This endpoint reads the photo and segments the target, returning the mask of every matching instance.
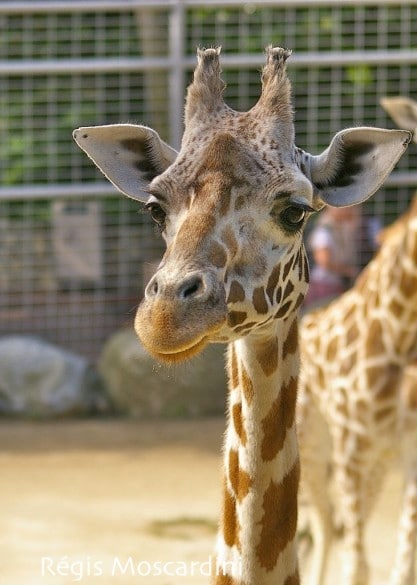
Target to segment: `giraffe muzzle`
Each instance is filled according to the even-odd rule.
[[[182,361],[194,356],[202,350],[225,323],[227,315],[227,310],[224,286],[211,271],[191,271],[182,276],[177,272],[172,272],[161,268],[150,281],[145,290],[145,297],[138,310],[135,321],[135,329],[145,348],[158,360],[170,363]]]

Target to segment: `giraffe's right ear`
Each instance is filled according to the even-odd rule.
[[[86,153],[103,173],[121,192],[134,199],[141,201],[147,201],[146,188],[153,178],[159,175],[174,162],[177,152],[162,140],[154,130],[144,126],[125,124],[115,125],[84,127],[78,129],[73,132],[73,136],[76,142]]]
[[[381,99],[380,103],[383,108],[390,116],[399,128],[410,131],[414,133],[414,142],[417,142],[417,135],[415,131],[417,128],[417,102],[409,98],[400,96],[398,97],[386,97]]]

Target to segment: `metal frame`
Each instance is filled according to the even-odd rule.
[[[207,7],[207,2],[200,0],[167,0],[163,1],[145,0],[96,0],[52,1],[24,2],[20,1],[12,2],[0,1],[0,14],[64,13],[137,11],[145,8],[155,10],[169,9],[169,57],[153,57],[90,59],[46,59],[14,61],[0,61],[0,77],[7,76],[68,74],[113,73],[151,71],[167,71],[169,80],[169,136],[170,142],[174,147],[179,148],[182,134],[182,117],[184,98],[184,82],[186,71],[192,69],[195,64],[195,58],[185,55],[184,44],[184,35],[178,31],[184,31],[184,12],[187,7]],[[296,53],[291,60],[291,68],[306,67],[314,68],[326,66],[363,64],[364,60],[369,65],[417,64],[417,49],[386,51],[382,50],[366,51],[366,55],[361,51]],[[263,61],[262,55],[246,54],[224,54],[222,60],[223,69],[237,67],[259,67]],[[316,7],[329,6],[329,0],[291,0],[291,7]],[[288,6],[288,0],[252,0],[251,5],[258,7],[273,7]],[[239,0],[210,0],[210,7],[241,7],[243,3]],[[337,7],[350,6],[364,6],[363,0],[338,0]],[[376,6],[393,5],[392,0],[366,0],[366,6]],[[38,187],[25,186],[25,198],[33,190],[33,197],[37,199]],[[86,187],[72,185],[69,189],[73,194],[85,192]],[[417,173],[409,173],[408,184],[417,184]],[[401,5],[415,5],[415,0],[401,0]],[[7,196],[8,190],[0,189],[0,197]],[[397,184],[395,172],[390,184]],[[56,193],[64,191],[60,185]]]

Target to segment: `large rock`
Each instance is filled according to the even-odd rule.
[[[225,345],[211,345],[199,356],[184,364],[169,367],[159,364],[146,353],[133,330],[127,329],[115,334],[106,344],[99,362],[99,371],[105,382],[115,411],[136,417],[155,416],[194,416],[224,414],[226,401],[227,384],[224,369]]]
[[[97,374],[84,358],[49,344],[39,339],[23,336],[8,336],[0,338],[0,414],[39,418],[57,416],[82,415],[105,411],[108,405],[103,392],[103,386]]]

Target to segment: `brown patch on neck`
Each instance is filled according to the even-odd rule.
[[[283,270],[282,280],[285,282],[289,274],[290,270],[293,266],[294,262],[294,258],[292,256],[284,267]]]
[[[300,471],[298,459],[294,464],[292,468],[280,484],[271,481],[264,495],[263,504],[264,514],[262,520],[262,526],[260,540],[256,548],[256,553],[260,566],[269,571],[273,570],[277,563],[279,557],[289,543],[293,541],[296,535],[297,519],[297,499]]]
[[[399,283],[399,287],[403,294],[406,298],[415,297],[417,289],[417,276],[408,272],[404,270],[401,275],[401,278]]]
[[[288,383],[283,386],[278,397],[273,403],[269,412],[262,421],[262,428],[264,434],[261,447],[261,453],[263,461],[271,461],[277,457],[278,453],[282,450],[287,434],[287,430],[293,426],[295,414],[297,389],[297,378],[291,377]]]
[[[383,328],[381,323],[378,319],[374,319],[368,326],[368,333],[366,345],[366,352],[368,356],[372,356],[384,354],[386,353],[386,349],[383,340]]]
[[[304,253],[303,248],[300,248],[294,260],[294,264],[293,266],[294,268],[298,266],[298,276],[300,281],[304,280],[303,279],[303,269],[304,261],[303,263],[304,257]]]
[[[238,311],[229,311],[227,318],[228,325],[231,327],[234,327],[241,324],[245,321],[247,317],[247,313],[246,312]]]
[[[286,355],[291,355],[296,353],[298,349],[298,323],[297,319],[294,319],[289,331],[286,339],[283,345],[283,354],[282,356],[284,360],[288,356]]]
[[[239,527],[236,510],[236,503],[235,498],[231,495],[227,486],[227,482],[225,481],[224,489],[223,518],[223,535],[226,546],[232,547],[234,545],[239,547]]]
[[[233,405],[232,410],[232,417],[235,430],[243,446],[246,446],[247,441],[247,437],[244,425],[244,422],[242,412],[242,405],[240,402]]]
[[[229,463],[228,467],[229,475],[229,479],[236,497],[240,503],[248,494],[253,482],[248,473],[240,468],[239,461],[239,455],[238,451],[231,449],[229,453]]]
[[[291,294],[294,290],[295,287],[294,286],[293,282],[290,280],[289,280],[286,285],[283,295],[283,298],[286,298],[291,295]]]
[[[335,358],[338,352],[339,344],[339,339],[338,337],[334,337],[330,342],[327,348],[326,357],[326,359],[330,362],[332,362]]]
[[[278,340],[274,338],[262,344],[257,350],[256,354],[256,358],[261,367],[263,372],[267,377],[273,374],[276,370],[278,366]]]
[[[346,335],[346,342],[347,346],[352,346],[350,345],[359,338],[360,332],[356,322],[353,322],[349,328]]]
[[[247,403],[250,405],[253,399],[254,395],[254,390],[253,383],[246,370],[242,364],[241,381],[243,394],[245,398]]]
[[[278,286],[276,290],[276,304],[279,305],[282,299],[282,287],[280,286]]]
[[[402,314],[404,310],[403,306],[396,298],[392,298],[390,302],[389,301],[388,309],[389,311],[395,318],[400,319]]]
[[[288,301],[282,305],[275,315],[276,318],[281,318],[286,316],[289,311],[289,310],[292,305],[292,301]]]
[[[281,265],[279,264],[275,266],[270,275],[268,281],[266,289],[266,292],[270,301],[272,305],[274,301],[274,293],[276,288],[278,284],[279,279],[281,270]]]
[[[259,287],[254,289],[252,297],[253,306],[258,314],[266,314],[268,311],[268,304],[265,297],[265,292],[264,287]]]
[[[229,294],[227,300],[227,304],[231,303],[242,302],[245,300],[245,291],[243,287],[238,281],[234,280],[233,280],[230,287]]]
[[[229,381],[231,385],[231,389],[235,388],[239,385],[239,381],[238,364],[234,344],[231,344],[229,363]]]

